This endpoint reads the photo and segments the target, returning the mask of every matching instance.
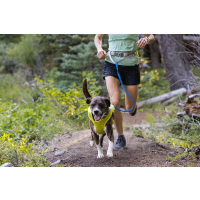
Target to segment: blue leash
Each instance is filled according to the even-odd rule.
[[[133,105],[132,109],[128,110],[126,110],[126,111],[119,108],[115,106],[114,107],[118,110],[122,112],[131,112],[134,108],[135,106],[134,101],[131,96],[125,88],[122,82],[121,77],[118,70],[118,64],[116,61],[115,63],[117,71],[117,72],[119,79],[120,82],[122,87],[127,94],[131,100]]]

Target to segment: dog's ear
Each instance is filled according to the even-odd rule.
[[[86,101],[87,104],[90,104],[91,103],[91,99],[93,98],[87,98]]]
[[[106,97],[103,98],[103,99],[107,105],[109,108],[110,106],[110,100]]]

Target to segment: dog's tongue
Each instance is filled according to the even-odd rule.
[[[95,115],[94,118],[95,121],[99,121],[101,117],[97,115]]]

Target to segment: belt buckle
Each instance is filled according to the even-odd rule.
[[[124,57],[129,56],[131,54],[127,52],[125,52],[124,55]]]
[[[123,52],[118,52],[118,57],[123,57]]]

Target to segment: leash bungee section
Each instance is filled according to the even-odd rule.
[[[118,70],[118,64],[119,63],[115,62],[116,67],[118,76],[122,87],[129,97],[132,102],[133,106],[132,109],[128,110],[123,110],[115,106],[114,107],[118,110],[122,112],[130,112],[134,109],[135,105],[134,101],[131,96],[125,88],[122,82],[121,77]]]
[[[133,105],[133,107],[129,110],[123,110],[115,106],[114,105],[115,109],[116,109],[122,112],[130,112],[134,109],[135,105],[134,101],[133,99],[124,86],[122,81],[121,78],[118,68],[118,63],[123,61],[129,58],[130,57],[135,56],[133,55],[138,55],[136,52],[128,56],[117,62],[114,62],[111,56],[110,51],[108,53],[110,59],[116,66],[116,68],[119,79],[120,82],[122,87],[126,93],[129,97]]]

